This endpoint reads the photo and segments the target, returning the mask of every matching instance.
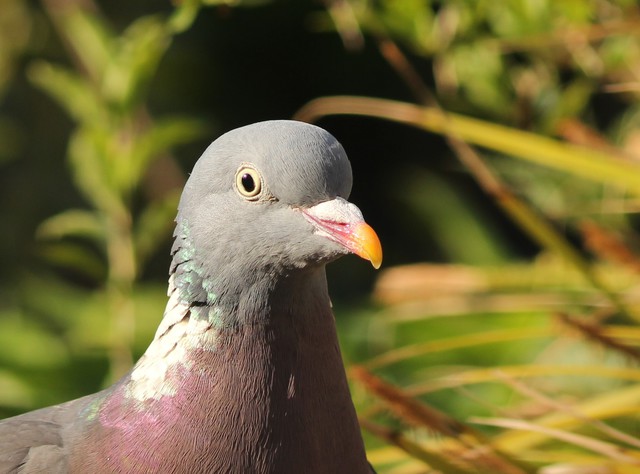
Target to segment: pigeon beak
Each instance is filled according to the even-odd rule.
[[[340,244],[353,253],[371,262],[374,268],[378,269],[382,262],[382,249],[380,241],[374,230],[365,222],[361,212],[358,207],[342,198],[338,197],[332,200],[323,202],[314,206],[301,210],[306,219],[313,225],[317,233],[326,237]]]

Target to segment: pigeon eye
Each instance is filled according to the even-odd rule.
[[[262,192],[262,180],[258,171],[249,167],[241,167],[236,174],[236,188],[241,195],[246,198],[255,198]]]

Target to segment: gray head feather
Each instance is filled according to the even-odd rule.
[[[171,270],[176,276],[175,281],[183,300],[203,309],[209,319],[218,319],[237,312],[243,301],[249,299],[249,305],[268,304],[268,292],[281,280],[312,267],[321,266],[347,252],[343,247],[323,237],[314,234],[312,227],[298,210],[337,197],[347,198],[351,190],[352,176],[350,164],[342,147],[333,136],[319,127],[295,121],[269,121],[246,126],[224,134],[210,145],[196,164],[183,192],[179,207]],[[254,168],[262,177],[262,192],[256,200],[248,200],[239,193],[236,184],[236,173],[244,164]],[[261,308],[254,308],[250,311],[259,312]]]
[[[339,196],[347,199],[350,193],[352,184],[351,167],[343,148],[335,138],[322,128],[302,122],[280,120],[262,122],[235,129],[221,136],[210,145],[196,164],[183,194],[179,208],[181,212],[196,200],[202,199],[206,194],[232,191],[234,173],[242,163],[253,163],[262,173],[271,193],[281,202],[296,206],[307,206]]]

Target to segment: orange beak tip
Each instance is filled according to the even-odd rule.
[[[375,269],[379,269],[382,263],[383,256],[382,247],[379,239],[372,227],[362,221],[355,228],[352,236],[354,245],[353,252],[364,259],[369,260]]]

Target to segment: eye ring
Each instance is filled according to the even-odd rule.
[[[262,191],[262,178],[259,172],[253,168],[245,165],[245,166],[240,167],[236,173],[235,182],[236,188],[239,194],[246,199],[253,200],[257,199]]]

